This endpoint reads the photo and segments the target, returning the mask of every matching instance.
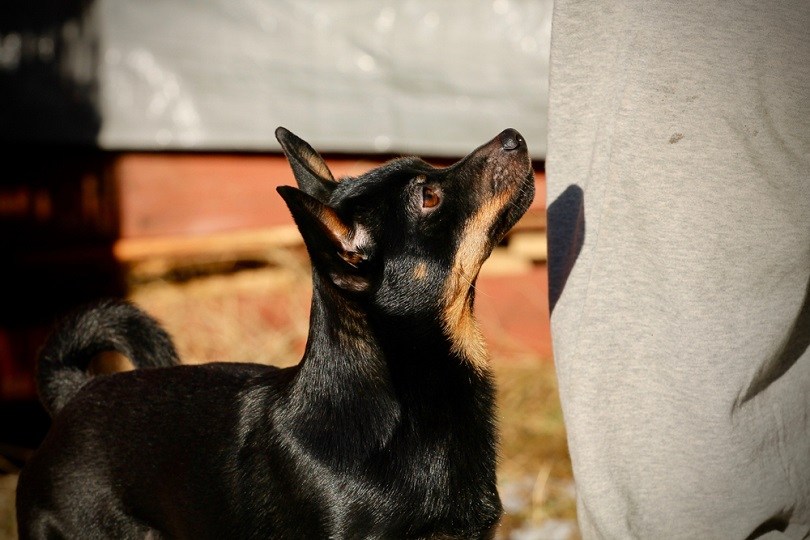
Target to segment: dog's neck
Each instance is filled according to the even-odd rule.
[[[316,387],[320,394],[333,388],[336,392],[344,392],[351,389],[341,384],[355,385],[371,379],[376,387],[389,387],[397,393],[412,384],[423,389],[427,385],[471,384],[472,374],[479,373],[477,379],[488,379],[488,370],[481,370],[457,348],[447,336],[439,314],[425,315],[408,320],[374,312],[369,314],[369,308],[361,297],[353,298],[345,296],[314,272],[313,279],[313,292],[308,339],[297,383]]]
[[[301,363],[298,384],[316,384],[320,393],[328,387],[343,390],[339,385],[361,378],[385,378],[385,364],[380,344],[369,323],[367,314],[357,301],[353,301],[346,298],[328,282],[323,282],[317,273],[313,273],[313,290],[310,317],[310,325],[305,353]]]
[[[494,433],[491,429],[492,386],[488,374],[472,368],[466,359],[458,357],[444,336],[439,322],[425,326],[399,325],[371,320],[361,299],[348,299],[314,272],[309,334],[305,353],[290,391],[290,414],[306,414],[314,417],[296,419],[324,429],[310,430],[309,446],[327,449],[339,447],[347,440],[353,440],[352,453],[356,458],[386,446],[405,415],[411,424],[422,425],[419,417],[441,415],[451,420],[482,422],[487,425],[483,444],[488,445],[494,441]],[[453,425],[458,429],[464,429],[463,425]]]
[[[305,352],[289,389],[289,400],[280,420],[287,423],[293,433],[298,426],[305,426],[302,443],[324,461],[329,462],[347,457],[359,460],[384,446],[398,424],[400,409],[390,384],[386,365],[378,343],[371,329],[366,315],[355,302],[347,301],[330,283],[326,282],[314,270],[309,332]],[[350,466],[346,463],[335,463],[340,466]]]

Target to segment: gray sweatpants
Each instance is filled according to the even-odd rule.
[[[552,33],[548,174],[550,273],[553,345],[578,495],[578,515],[584,538],[707,539],[806,538],[810,532],[810,189],[810,1],[642,1],[613,2],[557,0]]]

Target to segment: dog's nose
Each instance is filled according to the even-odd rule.
[[[515,150],[526,144],[522,136],[514,129],[510,128],[503,131],[498,137],[503,149],[509,151]]]

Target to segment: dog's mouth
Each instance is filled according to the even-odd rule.
[[[446,291],[445,325],[455,351],[467,358],[473,365],[483,369],[486,363],[486,355],[483,343],[472,316],[472,304],[475,283],[481,267],[494,248],[529,208],[534,196],[534,176],[525,140],[515,129],[507,129],[460,162],[459,166],[475,163],[480,167],[473,190],[480,199],[478,206],[467,221],[461,233]]]
[[[492,225],[492,236],[495,243],[500,242],[504,236],[517,222],[525,213],[533,200],[535,192],[534,175],[525,140],[515,129],[507,129],[492,141],[499,143],[501,148],[493,153],[491,159],[494,168],[491,181],[495,193],[502,191],[508,194],[501,213]]]
[[[504,206],[503,210],[498,218],[493,225],[491,234],[495,245],[505,238],[504,237],[526,212],[534,199],[535,191],[534,175],[530,167],[529,171],[515,183],[511,190],[511,196]]]
[[[515,129],[506,129],[492,140],[471,154],[470,158],[478,157],[484,161],[477,179],[478,184],[475,190],[481,200],[478,209],[471,217],[462,236],[459,251],[467,253],[478,252],[478,257],[474,265],[476,273],[496,245],[501,242],[506,234],[527,211],[533,200],[535,192],[534,175],[526,143],[522,136]],[[468,258],[466,266],[471,270],[470,264],[474,261]]]

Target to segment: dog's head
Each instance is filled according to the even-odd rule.
[[[423,328],[425,324],[438,325],[454,351],[476,364],[485,362],[485,351],[472,315],[474,284],[481,266],[492,250],[528,208],[534,196],[533,173],[525,142],[518,132],[509,128],[450,167],[435,168],[418,158],[409,157],[393,160],[360,176],[335,180],[323,159],[307,143],[281,127],[275,133],[290,162],[299,188],[278,187],[304,237],[316,274],[344,298],[361,303],[368,312],[390,320],[402,328]]]

